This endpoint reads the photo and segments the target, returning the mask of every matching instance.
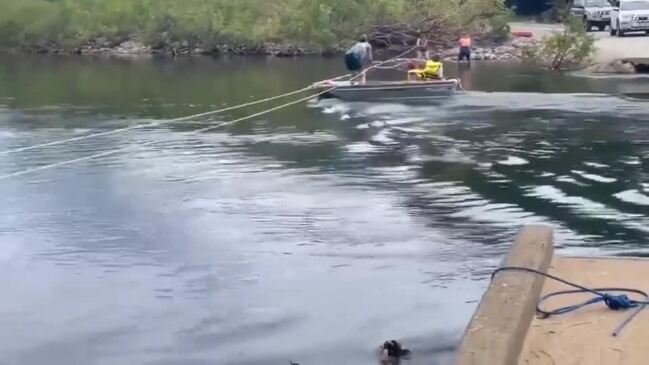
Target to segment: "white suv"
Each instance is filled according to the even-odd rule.
[[[610,27],[611,31],[611,35],[616,35],[622,37],[628,32],[638,32],[643,31],[649,34],[649,0],[621,0],[619,3],[619,7],[613,9]]]
[[[610,23],[610,15],[613,9],[613,8],[607,0],[574,0],[573,4],[570,10],[570,12],[573,17],[577,17],[583,20],[586,31],[591,31],[593,27],[597,27],[602,32]]]

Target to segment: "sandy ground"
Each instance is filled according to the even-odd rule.
[[[644,310],[636,317],[615,337],[611,335],[625,319],[629,318],[631,311],[611,311],[602,302],[573,312],[544,319],[537,318],[533,319],[526,338],[519,365],[578,365],[646,365],[649,349],[646,344],[646,340],[649,335],[649,311]],[[557,256],[553,260],[549,273],[591,288],[602,287],[621,287],[636,288],[646,291],[649,287],[645,279],[649,273],[649,261],[645,259],[624,258],[570,258]],[[593,297],[590,295],[576,294],[553,298],[544,303],[546,308],[556,308],[577,303]],[[543,294],[567,289],[566,285],[550,280],[545,280]],[[643,296],[630,293],[629,298],[643,300]]]
[[[609,63],[616,60],[634,58],[649,58],[649,36],[646,36],[642,33],[636,34],[631,34],[622,38],[610,35],[608,30],[600,32],[593,32],[597,40],[596,43],[597,50],[593,58],[595,63]],[[539,24],[531,22],[518,22],[510,24],[512,31],[527,31],[532,32],[534,37],[540,39],[554,32],[560,32],[564,28],[558,24]]]
[[[649,59],[649,37],[642,35],[637,36],[633,35],[621,38],[611,36],[607,33],[601,32],[606,35],[601,38],[598,34],[597,50],[594,56],[595,62],[602,63],[610,62],[621,59],[644,58]]]

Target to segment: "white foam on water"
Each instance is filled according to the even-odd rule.
[[[392,119],[386,122],[387,125],[393,125],[410,124],[426,120],[420,117],[409,117],[407,118]]]
[[[358,126],[357,124],[356,129],[362,130],[364,129],[368,129],[370,128],[369,124],[365,123],[359,125]]]
[[[615,178],[606,177],[594,174],[587,173],[583,171],[577,170],[571,170],[571,172],[580,176],[586,179],[598,182],[605,183],[612,183],[617,181],[617,179]]]
[[[483,149],[486,151],[503,151],[509,153],[527,153],[527,151],[520,149],[514,148],[507,146],[494,146],[496,147],[491,147]]]
[[[422,192],[424,197],[434,200],[434,204],[446,207],[461,208],[449,214],[454,217],[487,224],[497,227],[518,227],[522,224],[546,224],[551,223],[547,217],[536,215],[514,204],[492,202],[475,193],[461,182],[447,181],[443,182],[424,182],[417,185],[417,189]],[[574,244],[581,244],[586,236],[582,235],[575,236],[575,233],[565,228],[560,222],[552,222],[558,242]]]
[[[322,109],[323,114],[345,113],[349,111],[349,107],[347,105],[340,103],[341,104],[330,105],[332,106],[327,106]]]
[[[553,150],[542,149],[538,149],[536,150],[531,151],[528,153],[531,153],[535,155],[543,156],[547,155],[551,155],[557,152]]]
[[[570,196],[554,186],[546,185],[540,186],[525,187],[526,195],[550,201],[562,206],[566,206],[582,215],[600,219],[618,222],[628,227],[649,232],[649,228],[645,227],[647,223],[641,214],[637,214],[625,213],[607,206],[598,202],[578,196]]]
[[[455,153],[451,152],[452,153],[446,153],[441,156],[433,156],[429,155],[421,156],[419,160],[422,161],[442,162],[451,163],[456,163],[460,164],[473,165],[477,163],[470,157],[463,155],[459,153]]]
[[[620,160],[621,163],[629,165],[640,165],[641,163],[640,159],[638,157],[634,156],[629,156],[631,157],[627,157]]]
[[[599,168],[607,168],[611,167],[609,165],[593,162],[584,162],[583,164],[590,167]]]
[[[507,178],[507,176],[503,174],[493,171],[488,171],[490,172],[485,172],[485,176],[487,176],[491,178],[499,179],[503,179]]]
[[[570,176],[563,175],[556,178],[555,181],[562,182],[572,183],[573,184],[584,187],[589,185],[578,181]]]
[[[382,121],[374,121],[368,124],[370,125],[368,126],[378,128],[382,127],[386,125],[386,123]]]
[[[507,156],[509,157],[505,160],[497,161],[498,164],[503,165],[507,165],[511,166],[518,165],[525,165],[529,163],[530,162],[522,158],[514,156]]]
[[[538,177],[552,177],[556,176],[556,174],[549,172],[544,172],[540,174],[539,173]]]
[[[343,114],[341,117],[341,121],[347,120],[351,118],[348,114]]]
[[[364,154],[374,152],[380,149],[378,147],[366,142],[358,142],[356,143],[352,143],[346,146],[345,147],[348,152],[353,153]]]
[[[411,107],[410,109],[407,105],[399,104],[379,103],[381,104],[371,103],[365,110],[366,113],[375,115],[378,114],[401,114],[413,112]]]
[[[629,203],[638,205],[649,206],[649,196],[645,195],[641,193],[635,189],[631,189],[614,194],[614,197],[622,201]]]
[[[384,144],[392,144],[396,143],[394,140],[389,137],[390,131],[386,130],[381,130],[380,132],[370,138],[371,141]]]
[[[0,131],[0,138],[15,138],[16,136],[16,134],[10,131]]]
[[[229,141],[237,141],[243,143],[260,143],[264,142],[297,145],[302,145],[316,143],[324,143],[335,142],[339,140],[339,136],[328,132],[318,131],[313,133],[294,133],[272,134],[239,135],[233,135],[229,136]]]
[[[503,203],[489,203],[476,206],[471,206],[449,215],[452,217],[459,218],[466,218],[474,221],[490,223],[495,226],[510,227],[520,226],[522,224],[544,223],[546,219],[526,211],[515,205]]]
[[[421,134],[427,132],[427,130],[420,128],[413,128],[397,127],[393,127],[394,130],[399,131],[406,133]]]
[[[460,143],[462,141],[460,141],[448,136],[439,134],[429,134],[431,135],[426,135],[426,137],[431,139],[432,140],[444,142],[456,143]]]
[[[411,181],[417,178],[418,172],[418,167],[414,165],[400,165],[402,166],[380,167],[376,167],[368,169],[379,174],[385,178],[389,179],[393,181]]]

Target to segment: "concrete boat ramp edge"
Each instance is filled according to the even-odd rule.
[[[535,316],[536,306],[540,297],[568,288],[562,283],[529,273],[508,271],[497,274],[491,282],[466,330],[455,359],[456,365],[561,365],[644,365],[649,364],[649,347],[645,344],[649,335],[649,307],[639,312],[617,337],[612,337],[613,332],[637,309],[612,311],[601,303],[582,308],[576,311],[543,319]],[[589,288],[635,288],[646,292],[649,288],[649,259],[636,257],[572,257],[553,254],[553,230],[544,226],[525,226],[520,231],[502,265],[528,268],[551,274]],[[552,298],[544,307],[557,308],[580,303],[592,298],[592,294],[575,294]],[[629,293],[629,298],[637,300],[646,300],[643,296]]]
[[[457,365],[501,365],[517,364],[529,326],[535,314],[536,303],[543,288],[544,277],[522,273],[508,273],[496,276],[485,293],[473,317],[466,330],[457,354]],[[502,265],[525,267],[547,272],[553,255],[553,232],[551,228],[542,226],[527,226],[522,228]]]

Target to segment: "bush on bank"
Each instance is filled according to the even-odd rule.
[[[117,44],[129,39],[137,39],[150,46],[157,47],[173,42],[204,45],[237,44],[252,46],[267,42],[288,43],[298,46],[324,48],[336,46],[356,38],[358,34],[370,32],[376,25],[402,23],[425,27],[432,26],[430,36],[444,37],[442,29],[492,29],[497,32],[506,33],[506,10],[503,0],[19,0],[0,0],[0,45],[38,47],[54,46],[66,49],[74,49],[99,40],[108,46]],[[440,29],[437,35],[435,29]]]

